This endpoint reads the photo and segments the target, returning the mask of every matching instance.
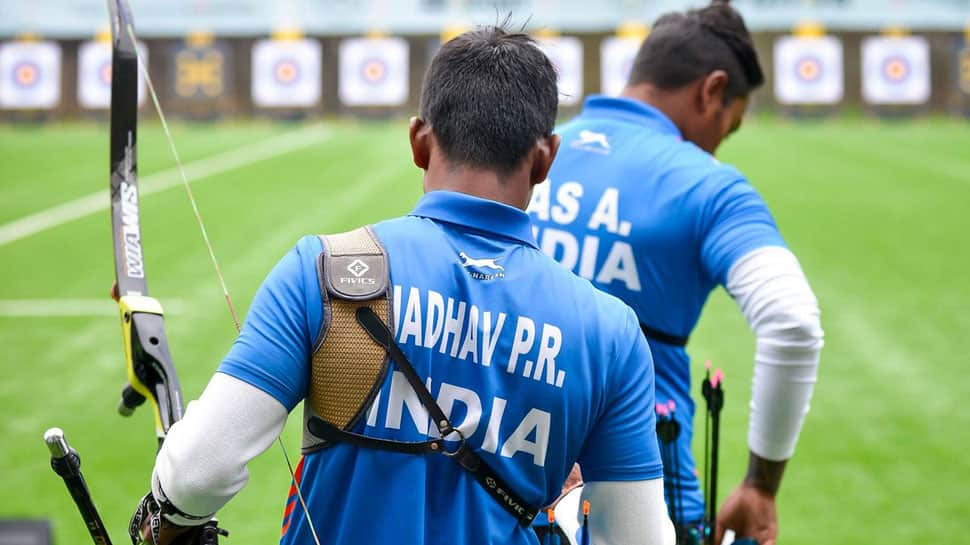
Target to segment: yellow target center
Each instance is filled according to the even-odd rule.
[[[15,76],[18,82],[23,85],[32,85],[37,79],[37,72],[36,68],[30,65],[22,65],[16,69],[16,73]]]
[[[383,76],[385,72],[384,66],[380,63],[376,61],[371,61],[365,65],[364,72],[367,79],[371,81],[376,81],[380,80]]]

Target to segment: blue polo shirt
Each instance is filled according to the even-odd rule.
[[[535,188],[528,210],[536,227],[536,236],[542,250],[599,288],[622,299],[636,311],[639,320],[651,328],[677,337],[687,337],[695,326],[709,294],[716,286],[725,284],[728,271],[738,258],[757,248],[785,244],[764,201],[738,170],[722,163],[682,137],[674,123],[657,109],[630,99],[593,96],[586,101],[582,113],[557,131],[563,140],[547,181]],[[676,401],[675,415],[684,431],[678,444],[679,468],[668,470],[668,487],[673,485],[675,472],[684,498],[684,521],[700,520],[704,512],[690,448],[694,408],[688,356],[684,348],[650,340],[656,370],[658,402]]]
[[[561,267],[537,248],[528,215],[516,208],[462,194],[441,191],[426,194],[411,214],[373,226],[388,254],[393,288],[394,330],[398,342],[443,409],[481,457],[528,502],[542,506],[554,500],[574,462],[581,462],[587,480],[619,481],[661,478],[662,470],[655,433],[653,370],[649,347],[640,334],[637,318],[629,307]],[[520,526],[467,472],[448,458],[362,449],[342,444],[303,456],[297,474],[322,543],[453,544],[457,543],[536,544],[535,533]],[[242,332],[219,369],[270,394],[291,411],[307,394],[310,359],[321,324],[322,307],[316,261],[323,247],[317,237],[305,237],[278,263],[257,292]],[[402,441],[421,441],[437,432],[401,373],[389,373],[375,402],[356,430],[371,436]],[[292,492],[287,505],[281,544],[312,543],[302,510]]]

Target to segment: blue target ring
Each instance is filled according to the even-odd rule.
[[[300,80],[301,75],[298,63],[292,59],[286,58],[278,61],[274,66],[273,71],[273,75],[276,81],[282,85],[287,86],[294,85]]]
[[[888,57],[882,62],[882,74],[885,80],[892,84],[899,84],[905,82],[909,77],[911,73],[911,69],[910,64],[907,58],[901,55],[896,54]]]
[[[635,54],[628,56],[621,65],[621,68],[624,78],[628,78],[632,72],[633,65],[635,60]]]
[[[796,78],[801,81],[808,83],[815,83],[821,79],[823,72],[823,67],[821,62],[817,57],[811,56],[805,56],[796,61],[794,69]]]
[[[13,68],[13,80],[16,85],[21,88],[27,89],[35,87],[39,82],[41,78],[41,71],[39,66],[35,63],[28,61],[22,61],[15,64]]]
[[[103,85],[107,86],[111,86],[112,72],[112,63],[110,60],[102,63],[98,70],[98,76],[99,80]]]
[[[383,59],[377,58],[370,58],[361,63],[360,72],[364,81],[372,85],[379,85],[386,81],[388,72],[386,63]]]

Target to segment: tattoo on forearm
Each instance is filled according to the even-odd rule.
[[[749,457],[749,463],[745,482],[749,485],[773,496],[776,495],[780,486],[787,460],[779,461],[772,461],[761,458],[752,452]]]

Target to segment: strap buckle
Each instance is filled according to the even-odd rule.
[[[460,465],[467,470],[474,472],[478,471],[481,465],[480,458],[476,455],[472,449],[468,447],[464,434],[458,428],[453,428],[453,432],[459,435],[458,445],[456,449],[452,451],[443,450],[441,453],[446,456],[455,460]]]

